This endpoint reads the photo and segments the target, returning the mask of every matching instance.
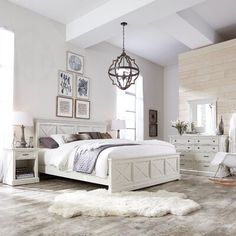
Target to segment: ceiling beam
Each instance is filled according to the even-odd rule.
[[[74,43],[81,47],[85,48],[89,47],[106,40],[114,36],[120,29],[120,21],[126,21],[133,26],[137,26],[137,25],[145,27],[145,25],[152,22],[193,6],[206,0],[179,0],[177,1],[169,0],[111,0],[98,8],[81,17],[70,23],[66,27],[66,41]]]
[[[188,47],[193,49],[205,46],[223,41],[223,38],[215,31],[196,13],[192,9],[188,9],[179,12],[166,18],[161,21],[157,22],[158,28],[167,33],[174,38]]]

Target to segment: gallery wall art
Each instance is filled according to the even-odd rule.
[[[56,116],[61,117],[73,118],[74,117],[80,119],[90,119],[90,103],[89,99],[90,93],[90,79],[83,75],[84,71],[84,57],[75,53],[68,51],[66,54],[66,63],[67,71],[61,70],[58,71],[58,95],[56,99]]]

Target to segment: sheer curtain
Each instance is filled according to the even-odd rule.
[[[3,177],[3,148],[11,146],[12,140],[13,129],[11,124],[13,107],[13,84],[14,62],[14,33],[3,28],[0,28],[0,79],[1,83],[0,90],[0,109],[1,113],[0,132],[0,181]]]
[[[128,89],[125,91],[121,90],[117,88],[117,119],[121,119],[126,121],[126,129],[120,131],[120,136],[122,139],[126,139],[143,140],[144,136],[144,131],[143,112],[144,108],[143,107],[143,77],[140,75],[136,81],[135,85],[133,85]]]

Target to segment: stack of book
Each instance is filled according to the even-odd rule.
[[[16,169],[16,179],[17,179],[33,178],[34,176],[34,172],[32,171],[33,170],[27,167],[19,167],[17,168]]]

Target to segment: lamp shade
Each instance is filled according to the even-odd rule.
[[[112,130],[116,130],[125,129],[126,128],[125,124],[125,120],[115,119],[117,120],[112,120],[111,128]]]
[[[22,112],[18,111],[13,113],[13,125],[27,126],[29,127],[33,126],[33,119],[31,115],[27,112]]]

